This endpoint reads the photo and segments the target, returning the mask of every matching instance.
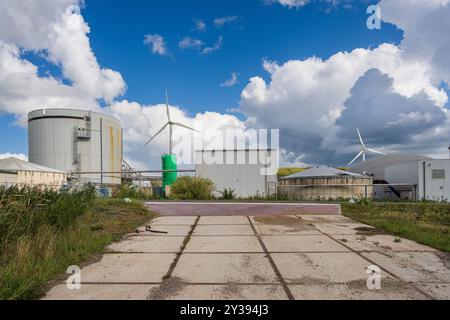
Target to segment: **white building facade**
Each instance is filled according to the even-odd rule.
[[[385,174],[386,180],[390,183],[408,183],[416,186],[415,199],[419,200],[423,199],[437,201],[445,201],[450,202],[450,159],[432,159],[430,160],[422,160],[409,162],[387,167],[385,170]]]
[[[261,149],[255,150],[202,150],[196,151],[196,176],[208,178],[214,182],[216,187],[216,195],[219,196],[224,189],[232,189],[237,197],[244,198],[256,196],[265,197],[275,195],[277,186],[277,174],[279,159],[278,150]]]

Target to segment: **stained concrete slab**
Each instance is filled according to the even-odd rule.
[[[368,276],[367,271],[367,267],[371,266],[372,264],[354,253],[277,253],[271,255],[286,282],[291,283],[309,285],[319,285],[340,284],[357,281],[366,281]],[[382,272],[382,279],[386,276]]]
[[[354,220],[351,219],[341,215],[298,215],[296,217],[306,222],[311,223],[317,224],[330,223],[354,223]]]
[[[260,225],[255,225],[255,228],[259,234],[264,235],[320,235],[323,234],[312,226],[299,227],[295,226],[268,225],[258,224]]]
[[[82,284],[80,290],[68,290],[65,284],[61,284],[52,288],[42,300],[146,300],[148,292],[158,285],[131,285],[125,284],[126,285]]]
[[[373,261],[378,265],[385,268],[404,281],[415,282],[443,282],[450,283],[450,254],[441,252],[437,253],[427,252],[393,252],[389,254],[382,254],[374,252],[369,253],[362,253],[363,257],[367,257]]]
[[[170,265],[175,258],[175,254],[105,254],[99,262],[89,265],[81,270],[81,283],[148,283],[161,282],[163,277],[169,269]]]
[[[168,253],[177,253],[180,249],[184,241],[185,237],[166,237],[136,236],[128,237],[122,241],[114,243],[107,247],[107,250],[118,253],[155,253],[159,252]]]
[[[294,215],[273,215],[265,216],[259,215],[257,216],[250,216],[249,218],[254,225],[262,224],[271,225],[282,225],[295,224],[299,222],[299,219]]]
[[[165,225],[179,225],[192,226],[197,218],[198,217],[192,216],[174,216],[172,217],[159,217],[151,221],[150,225],[154,226]]]
[[[371,236],[357,235],[340,235],[342,236],[333,235],[332,237],[341,243],[349,247],[353,250],[358,251],[377,251],[386,253],[394,251],[423,251],[436,252],[437,250],[433,248],[423,245],[417,243],[406,239],[400,238],[390,235],[375,235]]]
[[[262,236],[262,239],[267,248],[269,252],[349,252],[349,250],[335,241],[323,235],[293,235],[291,236]]]
[[[198,224],[201,225],[223,225],[242,224],[249,224],[249,221],[247,217],[243,216],[205,216],[201,217]]]
[[[111,245],[114,250],[128,252],[123,254],[107,253],[99,261],[82,269],[82,292],[68,291],[63,283],[52,289],[47,297],[63,299],[140,299],[160,297],[170,299],[287,299],[268,257],[263,251],[251,227],[244,216],[236,218],[221,217],[202,220],[206,223],[197,226],[185,252],[181,255],[171,278],[174,282],[162,281],[175,257],[175,253],[138,253],[151,250],[176,252],[190,230],[195,217],[160,218],[152,227],[158,231],[168,231],[168,234],[156,234],[145,231],[145,226],[139,229],[144,232],[131,234],[121,242]],[[423,299],[427,294],[440,299],[448,299],[450,294],[449,254],[436,251],[413,252],[399,251],[416,249],[424,247],[406,240],[390,243],[394,237],[371,231],[367,225],[345,221],[341,216],[320,216],[316,215],[280,217],[273,218],[266,212],[266,218],[252,217],[255,228],[262,232],[274,233],[261,236],[269,250],[286,252],[270,254],[297,299]],[[366,268],[375,263],[406,281],[400,281],[382,271],[382,290],[372,292],[364,289],[368,275]],[[348,250],[344,245],[357,249],[380,247],[376,252],[362,252],[371,262]],[[307,234],[319,229],[335,239],[347,239],[340,244],[322,234]],[[301,253],[285,253],[292,250],[310,251]],[[425,296],[414,286],[421,289]]]
[[[176,278],[172,278],[167,281],[158,287],[153,288],[148,292],[148,300],[287,300],[287,296],[284,291],[281,285],[254,285],[224,284],[219,285],[189,284],[182,283],[182,279]]]
[[[192,252],[211,252],[216,253],[220,252],[224,253],[241,252],[261,252],[262,254],[263,250],[256,236],[229,236],[225,237],[193,236],[184,251],[187,253]]]
[[[398,281],[386,281],[382,282],[380,290],[369,290],[364,281],[356,281],[346,284],[318,285],[290,285],[288,286],[296,300],[427,300],[426,296],[422,294],[414,288]]]
[[[435,299],[440,300],[450,300],[450,283],[428,283],[424,284],[416,284],[416,286],[431,296]]]
[[[369,231],[376,232],[376,229],[368,225],[363,224],[359,223],[313,223],[316,228],[322,232],[326,234],[333,235],[352,235],[364,233],[365,235]]]
[[[310,234],[321,234],[312,224],[294,216],[264,216],[260,217],[251,217],[252,222],[255,228],[259,234],[278,235],[284,235],[295,234],[299,235]]]
[[[185,254],[181,256],[172,276],[180,278],[189,283],[247,283],[261,283],[268,284],[277,283],[277,278],[265,254],[215,254],[212,256],[209,254]]]
[[[191,230],[191,226],[165,225],[160,225],[158,226],[151,226],[153,230],[157,231],[159,232],[151,232],[146,230],[146,226],[145,226],[140,227],[136,230],[140,232],[128,234],[128,236],[187,236],[190,230]],[[161,232],[166,232],[164,233],[159,233]]]
[[[255,235],[249,223],[246,225],[197,225],[194,231],[193,235],[205,235],[209,236],[214,235],[218,236],[223,235],[231,235],[235,236],[244,235]]]

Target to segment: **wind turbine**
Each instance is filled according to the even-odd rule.
[[[166,110],[168,121],[156,134],[152,136],[145,145],[148,145],[152,141],[168,127],[169,127],[169,155],[172,155],[173,143],[172,136],[173,138],[173,126],[177,126],[182,127],[188,129],[192,131],[198,132],[198,131],[188,126],[181,123],[172,121],[171,118],[170,114],[168,98],[168,93],[166,89]]]
[[[384,153],[373,149],[367,148],[361,136],[359,129],[357,129],[357,132],[361,146],[361,150],[358,154],[348,165],[349,167],[357,160],[362,156],[363,158],[363,162],[367,161],[366,160],[366,153],[369,152],[378,154],[383,155],[387,155]]]

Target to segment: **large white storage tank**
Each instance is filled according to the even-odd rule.
[[[112,174],[106,172],[121,172],[122,163],[122,131],[120,121],[108,115],[89,111],[66,109],[43,109],[33,111],[28,115],[29,153],[29,161],[40,165],[57,169],[67,172],[96,172],[95,174],[83,175],[79,176],[81,182],[89,182],[106,185],[119,185],[121,181],[121,174]]]

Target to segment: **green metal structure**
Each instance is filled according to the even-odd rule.
[[[174,172],[163,172],[162,179],[163,186],[162,186],[164,191],[166,187],[167,186],[171,186],[177,179],[177,160],[176,155],[167,154],[162,156],[162,170],[167,171],[165,170],[176,171]]]

